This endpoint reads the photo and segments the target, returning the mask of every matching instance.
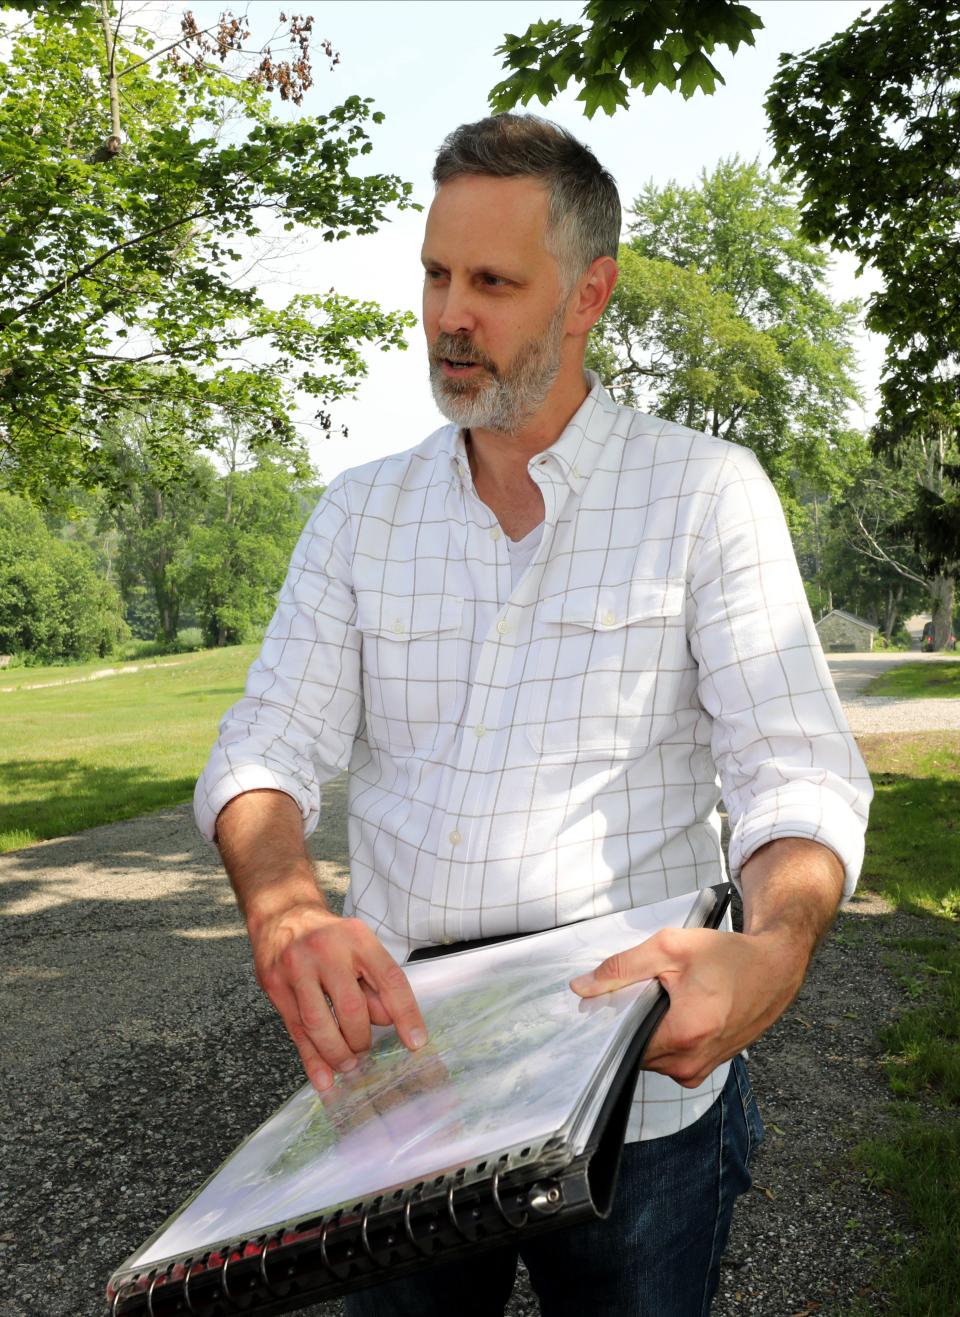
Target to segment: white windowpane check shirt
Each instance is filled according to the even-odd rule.
[[[594,375],[589,395],[555,444],[528,464],[546,506],[542,536],[514,586],[508,542],[473,487],[462,433],[447,425],[411,451],[350,470],[331,484],[300,538],[280,600],[242,699],[229,711],[196,791],[199,827],[212,839],[218,813],[233,796],[250,789],[277,788],[298,801],[308,833],[317,825],[322,784],[349,767],[350,912],[362,918],[400,961],[419,946],[547,928],[691,892],[724,879],[717,806],[722,794],[731,824],[730,874],[761,845],[783,836],[823,842],[843,860],[849,894],[859,871],[871,787],[843,717],[814,629],[777,495],[750,451],[614,404]],[[694,1091],[651,1072],[641,1076],[628,1138],[655,1137],[678,1130],[704,1114],[726,1079],[726,1064]]]

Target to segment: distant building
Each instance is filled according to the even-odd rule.
[[[828,613],[815,625],[825,652],[872,652],[874,637],[879,631],[878,627],[840,609],[835,609]]]

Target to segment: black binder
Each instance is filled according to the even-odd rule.
[[[110,1317],[227,1317],[232,1314],[283,1314],[483,1249],[498,1247],[518,1237],[608,1216],[612,1206],[629,1111],[644,1049],[670,1004],[662,986],[637,1027],[609,1085],[583,1151],[572,1157],[558,1139],[521,1151],[516,1157],[496,1156],[321,1214],[141,1271],[121,1269],[114,1273],[107,1294]],[[730,884],[707,889],[714,899],[702,906],[694,926],[718,928],[730,901]],[[472,943],[429,951],[447,955],[477,947]]]

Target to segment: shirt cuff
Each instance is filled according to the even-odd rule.
[[[793,783],[757,796],[733,828],[729,849],[730,878],[738,882],[741,868],[751,855],[763,845],[780,838],[798,837],[818,842],[833,851],[843,864],[845,873],[842,900],[848,901],[855,890],[863,861],[865,823],[851,807],[831,791],[809,784]]]
[[[249,763],[232,767],[212,782],[206,772],[198,780],[194,795],[194,816],[199,830],[209,842],[214,843],[217,817],[226,804],[235,797],[248,791],[268,789],[280,791],[290,796],[297,803],[304,821],[304,837],[308,836],[315,830],[319,817],[319,793],[315,785],[304,783],[294,776],[260,764]]]

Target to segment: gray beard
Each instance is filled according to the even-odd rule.
[[[464,429],[480,428],[507,434],[518,433],[546,401],[560,370],[563,335],[562,325],[566,306],[565,300],[554,313],[544,333],[528,341],[502,371],[498,371],[491,360],[472,347],[468,337],[440,334],[430,350],[430,383],[435,402],[442,415]],[[478,361],[486,372],[478,379],[450,379],[442,373],[441,360],[447,356]]]

